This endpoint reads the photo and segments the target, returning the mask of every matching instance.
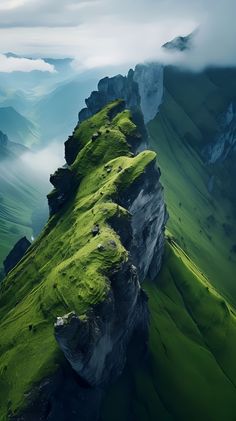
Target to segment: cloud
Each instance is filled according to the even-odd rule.
[[[49,146],[34,152],[28,151],[19,157],[19,162],[23,163],[26,168],[30,169],[31,173],[40,178],[47,181],[49,185],[49,175],[55,172],[56,169],[64,164],[63,154],[64,150],[64,145],[56,142],[52,142]]]
[[[24,5],[27,0],[1,0],[0,7],[0,11],[3,11],[15,9],[19,7],[20,6]]]
[[[31,72],[36,70],[44,72],[51,72],[51,73],[55,72],[54,66],[51,65],[45,62],[44,60],[40,59],[32,59],[17,57],[8,57],[3,54],[0,54],[0,72],[9,73],[17,71],[20,72]]]
[[[139,62],[150,60],[164,60],[168,62],[174,62],[196,69],[211,65],[236,65],[236,26],[234,21],[236,13],[236,0],[135,0],[113,0],[25,0],[10,10],[3,10],[0,15],[0,50],[12,50],[25,54],[33,54],[37,56],[71,56],[75,58],[75,66],[79,69],[83,69],[110,66],[132,66]],[[184,55],[166,55],[161,49],[162,44],[179,35],[186,35],[197,27],[201,26],[195,41],[195,47],[192,52]]]

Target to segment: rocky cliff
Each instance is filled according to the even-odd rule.
[[[157,113],[163,97],[163,65],[156,63],[152,63],[145,65],[137,65],[135,70],[130,70],[127,76],[118,75],[111,78],[106,77],[98,83],[98,90],[93,92],[88,99],[85,100],[87,108],[82,109],[79,115],[79,122],[81,122],[93,115],[110,102],[118,99],[122,99],[125,101],[127,108],[138,111],[141,110],[146,123],[153,119]]]
[[[141,348],[145,348],[147,338],[149,316],[146,296],[141,285],[146,276],[154,280],[160,268],[164,247],[164,229],[167,216],[155,153],[147,151],[137,154],[138,143],[142,143],[143,122],[137,119],[135,112],[127,111],[123,101],[115,101],[79,125],[66,144],[67,166],[59,170],[50,178],[55,188],[49,196],[51,217],[45,229],[20,263],[8,276],[1,286],[0,297],[1,326],[0,357],[1,381],[8,386],[5,393],[0,395],[0,416],[15,420],[94,420],[98,418],[101,399],[108,385],[118,377],[124,368],[128,344],[133,337],[138,335]]]
[[[212,140],[204,147],[202,152],[207,164],[213,164],[224,161],[230,154],[236,150],[236,101],[231,101],[226,110],[218,116],[218,129]]]

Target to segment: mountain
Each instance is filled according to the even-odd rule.
[[[170,216],[168,228],[179,244],[202,270],[230,300],[235,300],[234,288],[235,264],[234,245],[236,241],[235,222],[235,191],[232,183],[235,173],[235,155],[234,106],[236,95],[236,69],[213,69],[200,73],[194,73],[173,67],[153,63],[148,65],[140,65],[126,77],[119,75],[112,78],[105,78],[99,82],[97,92],[93,92],[86,101],[87,108],[83,109],[79,116],[81,121],[98,110],[112,99],[124,97],[128,106],[135,110],[141,108],[143,113],[149,135],[149,144],[158,154],[163,183],[166,193],[166,201]]]
[[[137,357],[137,342],[130,349],[130,356],[123,376],[109,392],[103,407],[102,420],[111,420],[125,419],[149,420],[162,419],[233,419],[235,410],[235,365],[233,357],[236,342],[235,327],[235,200],[233,183],[235,167],[234,105],[235,101],[235,69],[212,69],[196,74],[171,67],[163,67],[159,63],[137,67],[125,77],[106,78],[98,83],[98,92],[93,92],[86,102],[87,108],[80,113],[81,122],[113,99],[122,96],[133,110],[142,108],[149,135],[149,145],[157,152],[169,215],[168,230],[170,236],[162,271],[155,284],[146,282],[145,287],[150,299],[151,325],[149,344],[150,355],[142,365]],[[201,336],[195,337],[195,329]],[[225,333],[230,330],[230,337]]]
[[[126,76],[119,75],[102,79],[85,102],[86,106],[79,114],[79,122],[65,144],[66,165],[49,177],[55,189],[48,195],[50,218],[41,234],[28,250],[23,258],[1,283],[0,296],[1,333],[0,344],[0,419],[64,421],[68,420],[137,421],[174,420],[234,420],[236,408],[236,365],[235,360],[236,336],[235,265],[236,261],[235,210],[235,149],[236,69],[213,68],[196,73],[157,63],[139,65]]]
[[[66,57],[64,58],[52,58],[48,57],[48,58],[43,57],[39,58],[43,60],[47,63],[53,66],[57,72],[62,72],[71,73],[72,71],[72,66],[73,59],[71,58]],[[4,54],[4,55],[9,58],[11,57],[16,58],[26,58],[29,60],[33,60],[33,58],[27,56],[27,57],[10,52],[8,52]]]
[[[23,419],[38,419],[50,416],[54,419],[77,419],[78,415],[82,418],[96,419],[105,387],[119,375],[125,365],[127,344],[136,331],[140,340],[146,340],[148,318],[147,299],[139,284],[148,276],[153,280],[160,269],[164,248],[164,227],[166,216],[162,187],[159,181],[160,174],[155,164],[156,154],[147,150],[135,155],[142,138],[143,122],[136,124],[130,111],[126,110],[124,101],[120,100],[110,104],[99,113],[79,126],[66,144],[66,158],[72,162],[70,166],[61,168],[50,179],[55,188],[48,197],[50,206],[51,218],[40,236],[34,243],[18,266],[10,272],[1,285],[0,310],[3,322],[1,326],[1,384],[5,384],[0,395],[0,418],[19,416]],[[140,224],[140,220],[146,220],[145,224]]]
[[[14,158],[18,157],[24,153],[27,152],[27,148],[24,146],[20,144],[10,141],[7,135],[0,131],[0,161],[7,158]]]
[[[72,65],[72,59],[68,58],[60,58],[62,59],[53,58],[35,57],[36,59],[40,59],[45,61],[45,62],[54,66],[54,72],[42,71],[35,70],[30,72],[24,72],[16,71],[9,73],[1,73],[1,85],[7,90],[16,91],[20,89],[27,92],[46,90],[52,88],[55,84],[72,77],[76,73]],[[5,56],[10,57],[19,58],[17,59],[25,58],[29,60],[34,59],[31,57],[26,57],[12,53],[5,53]]]
[[[196,32],[195,30],[194,32],[186,36],[179,36],[170,41],[166,43],[162,46],[163,48],[169,51],[176,51],[183,52],[191,49],[193,44],[194,39]]]
[[[30,239],[40,231],[47,217],[47,210],[45,196],[48,184],[26,165],[16,154],[15,149],[14,152],[7,150],[5,158],[0,160],[0,236],[1,240],[0,255],[0,269],[3,261],[13,246],[21,237],[26,236]],[[1,146],[0,151],[1,154]]]
[[[12,107],[0,107],[0,130],[6,134],[10,139],[14,139],[14,142],[19,143],[26,146],[30,146],[35,143],[37,143],[38,138],[38,134],[36,128],[33,123],[19,113]]]
[[[170,215],[169,228],[181,246],[214,284],[231,302],[235,304],[235,269],[236,257],[233,251],[236,240],[236,234],[235,193],[232,182],[235,174],[235,158],[234,135],[231,142],[229,133],[234,125],[232,105],[236,98],[235,69],[212,69],[202,73],[196,74],[189,72],[184,72],[169,66],[165,69],[164,84],[165,94],[158,116],[149,124],[148,128],[151,139],[150,143],[154,150],[158,150],[159,162],[162,172],[162,180],[166,193],[166,201]],[[223,145],[220,150],[219,145]]]

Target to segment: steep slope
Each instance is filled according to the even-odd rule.
[[[233,420],[235,412],[235,367],[234,356],[236,343],[235,318],[235,226],[235,191],[233,181],[235,173],[235,69],[215,69],[198,74],[167,67],[163,69],[164,79],[159,65],[139,66],[126,77],[105,78],[98,85],[98,91],[92,93],[86,101],[87,108],[79,114],[82,120],[92,114],[108,101],[117,97],[123,97],[128,105],[134,109],[142,108],[150,137],[150,146],[157,152],[159,157],[166,200],[170,216],[168,227],[175,239],[170,240],[161,274],[155,283],[147,282],[145,286],[149,296],[149,306],[151,314],[150,351],[148,358],[140,366],[140,359],[136,359],[140,343],[134,341],[130,349],[130,357],[124,374],[113,387],[104,402],[102,420],[152,420],[181,419]],[[222,295],[216,293],[212,285],[218,288]],[[186,252],[190,255],[193,261],[187,257]],[[159,111],[155,118],[154,110]]]
[[[0,348],[0,419],[46,419],[55,420],[78,419],[96,419],[104,387],[121,373],[126,360],[126,346],[136,330],[145,344],[147,336],[148,313],[146,296],[140,287],[140,283],[148,275],[154,279],[160,268],[163,248],[166,213],[163,197],[163,190],[159,182],[160,175],[155,165],[156,153],[146,151],[134,157],[138,142],[142,141],[139,129],[133,121],[131,113],[124,109],[124,101],[116,101],[78,127],[67,143],[66,154],[72,165],[60,169],[50,178],[56,189],[48,196],[52,216],[44,230],[18,266],[12,271],[1,285],[0,302],[1,327]]]
[[[0,131],[0,161],[1,161],[7,158],[10,159],[19,157],[22,154],[27,151],[27,148],[21,144],[10,141],[7,135]]]
[[[104,403],[102,421],[135,420],[139,421],[170,420],[209,420],[220,421],[224,419],[228,421],[235,419],[236,403],[236,365],[235,360],[236,336],[236,322],[235,311],[226,302],[212,287],[208,281],[173,240],[168,241],[163,267],[157,282],[146,282],[145,289],[149,297],[149,305],[151,316],[151,322],[149,344],[149,353],[141,365],[137,358],[137,344],[133,344],[134,349],[130,348],[130,357],[124,373],[117,384],[110,391]]]
[[[216,145],[219,135],[223,133],[221,119],[222,114],[236,95],[234,79],[235,71],[217,70],[199,74],[193,74],[173,68],[166,68],[164,80],[165,92],[163,103],[157,116],[148,126],[151,147],[158,152],[167,205],[170,214],[169,228],[181,246],[214,284],[232,303],[236,304],[235,275],[236,258],[233,247],[236,242],[236,230],[235,197],[233,185],[235,154],[233,149],[227,159],[220,159],[213,164],[207,164],[205,157],[205,152],[208,145]]]
[[[14,154],[10,146],[10,150],[5,148],[5,158],[0,160],[0,236],[1,240],[0,249],[0,268],[2,267],[2,263],[9,252],[14,245],[21,237],[26,236],[29,238],[38,234],[48,215],[45,197],[48,187],[48,182],[40,177],[30,168],[15,154],[17,148],[13,147]]]
[[[26,146],[30,146],[35,143],[37,143],[38,136],[37,131],[35,127],[32,122],[31,122],[20,114],[12,107],[0,107],[0,130],[4,132],[8,137],[18,143],[20,143]]]

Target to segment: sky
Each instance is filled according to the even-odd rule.
[[[7,51],[36,58],[45,57],[71,57],[75,59],[74,66],[80,70],[123,65],[129,67],[141,62],[154,60],[173,61],[197,69],[212,65],[236,65],[236,48],[235,44],[236,34],[235,18],[236,14],[236,0],[59,0],[0,0],[0,51],[3,53]],[[186,35],[199,27],[192,51],[184,55],[175,54],[168,57],[161,48],[162,44],[179,35]],[[19,58],[14,60],[6,59],[0,54],[0,71],[13,71],[17,69],[23,71],[30,71],[36,69],[43,71],[54,71],[53,67],[41,60],[27,60],[23,61]]]

